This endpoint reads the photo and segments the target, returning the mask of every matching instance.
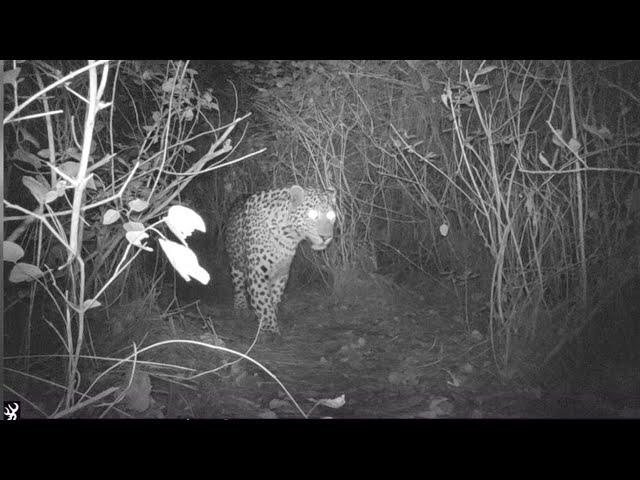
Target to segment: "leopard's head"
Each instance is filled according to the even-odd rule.
[[[297,184],[289,188],[290,202],[290,214],[294,228],[300,237],[307,239],[314,250],[324,250],[333,239],[333,229],[336,218],[336,195],[335,190],[304,189]]]

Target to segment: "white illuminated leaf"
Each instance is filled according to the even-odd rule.
[[[142,231],[133,230],[127,232],[126,235],[127,240],[132,244],[146,251],[153,251],[153,249],[143,244],[142,241],[150,237],[146,232]]]
[[[568,144],[569,149],[573,152],[577,154],[581,146],[580,142],[574,138],[571,138]]]
[[[93,177],[94,177],[93,173],[92,173],[87,177],[86,186],[88,188],[94,190],[97,188]]]
[[[135,231],[143,231],[145,226],[141,223],[137,222],[127,222],[123,224],[123,228],[128,232]]]
[[[439,228],[440,233],[443,237],[446,236],[447,236],[449,230],[449,226],[446,224],[442,224]]]
[[[546,167],[551,168],[551,166],[549,162],[543,154],[544,153],[539,153],[539,159]]]
[[[562,139],[563,139],[562,132],[563,131],[552,128],[552,130],[554,134],[552,137],[552,143],[553,143],[559,147],[562,148],[565,146]]]
[[[9,281],[12,283],[17,283],[25,281],[32,281],[37,278],[38,278],[45,274],[36,266],[31,264],[23,263],[17,263],[13,268],[9,276]]]
[[[57,181],[55,188],[59,195],[59,197],[63,195],[66,189],[68,184],[66,180],[62,179],[62,180]]]
[[[21,68],[15,68],[17,69],[8,70],[3,72],[3,73],[0,77],[0,85],[6,83],[12,83],[16,82],[16,80],[20,72]]]
[[[39,203],[44,203],[46,195],[49,190],[48,186],[44,185],[34,178],[29,176],[22,176],[22,182],[30,191]]]
[[[90,300],[85,300],[82,306],[82,309],[86,311],[87,310],[101,306],[100,302],[94,299],[88,299]]]
[[[131,210],[135,212],[141,212],[148,208],[149,204],[145,201],[140,199],[136,199],[129,202],[128,205]]]
[[[79,169],[79,162],[73,161],[68,161],[58,166],[59,169],[68,176],[75,179],[77,176]]]
[[[163,239],[159,239],[160,244],[170,262],[187,283],[193,278],[204,284],[208,284],[210,277],[209,273],[199,265],[196,255],[187,247],[172,241]]]
[[[120,214],[117,210],[113,209],[110,209],[105,212],[103,216],[102,223],[105,225],[109,225],[115,222],[120,218]]]
[[[47,192],[45,196],[44,203],[49,203],[55,200],[61,196],[64,192],[60,193],[60,191],[56,189]]]
[[[17,149],[12,158],[30,164],[36,168],[40,168],[42,166],[42,162],[35,154],[25,151],[21,149]]]
[[[165,218],[165,222],[176,236],[182,240],[184,240],[191,235],[194,230],[198,230],[202,232],[206,231],[205,223],[197,213],[186,207],[177,205],[170,208],[166,217]]]
[[[67,161],[60,165],[58,168],[64,173],[68,176],[74,179],[77,177],[79,169],[80,163],[76,161]],[[93,178],[93,174],[89,174],[86,184],[87,188],[96,190],[95,182]],[[77,158],[80,159],[81,157],[79,153],[73,153],[74,158],[77,154]]]
[[[9,241],[3,241],[3,261],[13,262],[14,263],[24,256],[24,250],[18,245],[13,242]]]

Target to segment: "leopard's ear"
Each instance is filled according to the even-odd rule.
[[[290,199],[291,205],[290,203],[291,210],[296,209],[303,201],[305,196],[305,192],[303,188],[298,185],[293,185],[289,190],[290,195]]]

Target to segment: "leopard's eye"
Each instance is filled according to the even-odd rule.
[[[335,212],[331,210],[326,213],[326,215],[328,220],[333,222],[335,220],[336,216]]]
[[[310,209],[308,212],[308,217],[312,220],[318,219],[317,218],[319,214],[319,212],[318,211],[314,209]]]

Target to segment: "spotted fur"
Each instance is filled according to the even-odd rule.
[[[248,310],[248,303],[257,316],[261,330],[278,334],[277,309],[288,279],[290,267],[298,245],[304,239],[308,240],[313,250],[324,250],[332,240],[335,217],[335,192],[306,188],[295,185],[289,188],[267,191],[238,199],[230,211],[225,242],[230,264],[234,295],[234,307],[237,311]]]

